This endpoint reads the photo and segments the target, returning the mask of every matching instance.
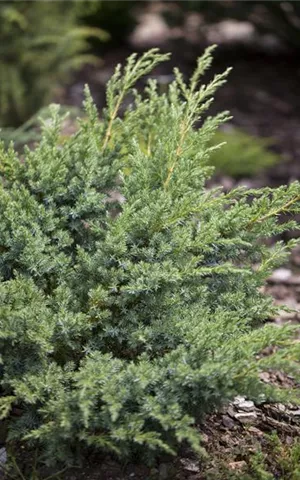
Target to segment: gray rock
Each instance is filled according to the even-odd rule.
[[[292,410],[288,412],[291,416],[295,417],[299,417],[300,419],[300,409],[296,410]]]
[[[235,462],[230,462],[228,465],[231,470],[236,471],[240,471],[246,468],[247,467],[247,463],[244,461],[239,461]]]
[[[198,473],[200,469],[198,463],[187,458],[182,458],[180,461],[183,466],[185,470],[190,471],[188,472]]]
[[[230,417],[235,418],[236,411],[232,405],[228,405],[230,406],[228,407],[226,412]]]
[[[277,404],[275,405],[277,409],[281,412],[285,412],[286,410],[286,409],[285,405],[278,403],[280,404]]]
[[[299,409],[299,406],[291,403],[287,403],[287,406],[289,410],[293,410],[294,411]]]
[[[239,406],[239,404],[245,401],[245,397],[239,396],[237,396],[234,398],[233,405],[238,406]]]
[[[223,415],[222,418],[222,422],[225,427],[231,429],[235,427],[235,423],[230,416],[226,415]]]
[[[257,418],[257,415],[255,411],[251,412],[239,412],[235,414],[235,418],[241,423],[243,424],[252,423],[256,422]]]
[[[266,383],[270,383],[271,379],[270,374],[269,372],[261,372],[259,375],[259,377],[262,381]]]
[[[254,411],[255,407],[254,402],[249,400],[250,401],[246,401],[246,400],[238,404],[238,410],[243,410],[241,411],[249,412]]]
[[[252,426],[250,426],[248,430],[251,433],[260,437],[263,437],[264,435],[264,434],[261,430],[256,427]]]
[[[273,283],[283,283],[287,282],[291,279],[292,275],[292,273],[290,269],[284,268],[279,268],[278,270],[277,268],[269,278],[269,281]]]

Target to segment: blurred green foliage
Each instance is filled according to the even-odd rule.
[[[41,140],[41,125],[50,121],[51,117],[51,105],[43,107],[35,114],[24,123],[17,128],[9,127],[1,129],[0,136],[1,140],[7,148],[11,142],[13,142],[15,149],[20,152],[24,147],[26,143],[28,147],[33,147],[35,143]],[[79,108],[68,105],[61,105],[60,108],[62,115],[67,115],[68,121],[68,126],[75,128],[77,119],[82,115],[81,111]],[[66,134],[63,132],[61,136],[62,137]]]
[[[272,144],[271,140],[251,135],[237,128],[232,128],[226,131],[220,130],[215,134],[213,141],[213,145],[225,143],[222,147],[218,148],[211,153],[210,162],[215,167],[217,172],[239,178],[245,176],[252,176],[259,173],[265,169],[272,166],[281,160],[281,156],[268,149]]]
[[[177,2],[180,7],[184,10],[193,11],[197,11],[204,15],[205,21],[214,23],[228,18],[243,21],[250,21],[260,33],[271,33],[278,37],[291,47],[300,48],[300,4],[299,0],[292,1],[260,0],[245,0],[241,1],[237,0],[206,1],[202,0],[189,0],[185,2]]]
[[[43,1],[33,2],[27,1],[21,2],[5,1],[0,3],[0,127],[15,127],[20,125],[30,117],[49,101],[51,94],[57,85],[66,81],[69,77],[70,73],[86,63],[97,61],[97,57],[89,53],[90,48],[89,39],[94,38],[103,41],[108,39],[108,34],[99,28],[81,25],[81,19],[83,2],[51,2]]]

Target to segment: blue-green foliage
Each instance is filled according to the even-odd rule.
[[[119,66],[107,87],[107,106],[100,121],[87,89],[85,106],[86,118],[81,120],[76,134],[61,141],[59,108],[54,106],[52,120],[44,123],[42,140],[32,152],[28,148],[20,160],[12,147],[0,152],[0,213],[0,289],[1,413],[9,423],[8,443],[13,447],[16,442],[40,449],[39,456],[48,462],[67,461],[85,446],[94,446],[128,456],[135,452],[175,451],[178,444],[187,440],[197,451],[200,439],[193,426],[205,414],[238,394],[259,398],[276,398],[291,394],[270,387],[260,380],[259,373],[270,368],[280,368],[296,375],[299,343],[294,343],[291,328],[263,324],[278,310],[260,289],[272,269],[283,261],[294,242],[267,247],[262,240],[295,227],[295,222],[278,223],[278,213],[300,211],[300,185],[296,182],[287,187],[250,191],[240,188],[225,194],[220,189],[207,190],[204,185],[212,170],[207,164],[210,153],[210,141],[215,130],[227,117],[226,113],[206,120],[198,131],[192,128],[210,105],[215,90],[225,82],[226,73],[218,76],[208,85],[199,87],[199,79],[211,62],[211,48],[200,59],[189,84],[184,83],[179,71],[166,94],[159,94],[152,80],[141,97],[138,93],[122,119],[118,117],[119,108],[136,81],[169,57],[152,50],[141,57],[131,56],[123,70]],[[272,355],[257,357],[269,345],[279,345]]]

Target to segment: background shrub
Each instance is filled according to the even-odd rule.
[[[279,327],[265,322],[279,310],[260,289],[270,271],[284,259],[296,241],[266,246],[262,240],[297,226],[294,222],[278,223],[280,212],[297,213],[300,209],[300,186],[298,182],[273,190],[268,188],[254,191],[238,188],[226,194],[219,189],[207,190],[205,184],[213,170],[208,164],[211,151],[210,142],[218,126],[228,118],[227,112],[205,120],[199,131],[193,128],[209,107],[215,90],[224,83],[227,73],[218,75],[207,85],[198,85],[201,77],[211,64],[211,48],[200,59],[189,83],[185,84],[179,71],[175,69],[175,79],[166,93],[158,94],[156,81],[150,80],[143,95],[132,92],[135,82],[169,57],[152,49],[139,59],[133,54],[123,70],[119,65],[107,86],[107,105],[100,121],[87,89],[85,105],[86,119],[80,120],[78,131],[70,138],[61,139],[59,107],[52,106],[52,120],[44,123],[42,140],[33,151],[26,150],[21,160],[11,147],[0,152],[0,204],[2,215],[0,230],[0,286],[1,416],[7,419],[9,452],[13,455],[17,444],[36,449],[40,461],[69,463],[90,447],[112,451],[126,458],[138,453],[148,458],[162,451],[174,453],[179,443],[187,442],[198,452],[200,440],[194,426],[208,412],[239,394],[258,400],[297,397],[298,391],[276,388],[259,380],[261,371],[279,368],[298,378],[299,343],[293,341],[293,327]],[[117,116],[121,105],[128,93],[135,95],[122,120]],[[259,355],[270,345],[274,346],[270,355]]]
[[[279,155],[271,151],[269,148],[272,144],[271,140],[257,137],[249,134],[240,129],[233,127],[224,131],[219,129],[212,140],[212,146],[225,143],[221,148],[212,152],[210,158],[210,162],[216,169],[220,173],[230,175],[236,178],[255,175],[268,168],[272,167],[282,159]]]
[[[66,81],[69,74],[86,63],[97,61],[97,57],[91,55],[89,40],[95,38],[102,41],[107,40],[108,34],[99,28],[95,28],[81,25],[82,7],[81,2],[49,2],[45,1],[35,2],[28,1],[20,2],[3,1],[0,6],[0,127],[15,127],[20,125],[46,104],[57,85]]]

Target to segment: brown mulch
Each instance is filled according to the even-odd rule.
[[[282,449],[289,448],[300,434],[300,422],[296,421],[287,413],[287,409],[281,404],[275,405],[263,405],[256,409],[258,413],[257,421],[245,425],[234,419],[231,413],[226,409],[221,413],[209,416],[200,430],[203,445],[207,453],[207,457],[199,458],[186,449],[175,459],[167,458],[161,460],[157,465],[150,467],[139,464],[121,464],[109,457],[100,459],[95,457],[90,459],[90,464],[82,469],[74,469],[67,472],[61,477],[67,480],[121,480],[206,480],[211,478],[217,480],[228,480],[230,472],[247,471],[248,463],[252,456],[259,451],[263,452],[268,470],[274,474],[274,478],[279,478],[280,468],[277,464],[270,438],[270,434],[275,431],[282,446]]]

